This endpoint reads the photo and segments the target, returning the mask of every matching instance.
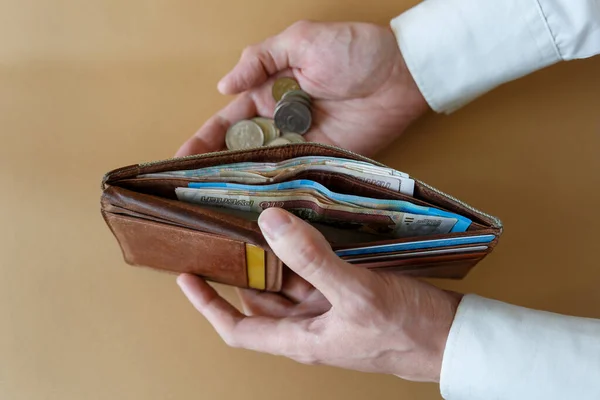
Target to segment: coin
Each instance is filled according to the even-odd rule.
[[[291,98],[297,99],[301,99],[305,100],[308,105],[310,105],[312,101],[312,99],[308,93],[300,89],[298,90],[294,90],[284,93],[282,97],[282,100],[287,100]]]
[[[305,140],[303,136],[296,133],[285,133],[280,137],[288,140],[292,143],[302,143],[307,141]]]
[[[295,96],[287,96],[278,103],[276,107],[284,103],[301,103],[310,108],[311,107],[311,103],[304,98],[303,97]]]
[[[274,146],[290,144],[291,142],[291,141],[287,139],[282,137],[279,137],[275,139],[266,144],[266,146]]]
[[[275,124],[274,120],[266,118],[261,117],[257,117],[252,119],[252,121],[259,125],[264,135],[264,143],[267,143],[276,138],[280,136],[280,133]]]
[[[299,102],[288,103],[290,102],[284,102],[279,105],[275,112],[275,123],[278,129],[283,132],[290,132],[302,134],[306,133],[310,129],[312,122],[311,109],[304,104]]]
[[[264,141],[264,135],[262,130],[258,124],[249,120],[243,120],[231,126],[227,131],[225,140],[227,148],[231,150],[238,150],[259,147],[263,145]]]
[[[300,86],[296,80],[292,78],[285,77],[276,80],[273,86],[272,91],[272,95],[276,102],[280,101],[285,93],[290,91],[299,90]]]

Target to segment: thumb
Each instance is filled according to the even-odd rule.
[[[302,21],[295,24],[278,35],[270,38],[259,44],[248,47],[244,50],[238,64],[218,84],[219,91],[224,94],[237,94],[261,85],[271,76],[291,68],[301,68],[300,61],[305,47],[299,44],[308,36],[312,29],[312,22]]]
[[[335,255],[326,239],[313,227],[283,209],[275,208],[269,208],[261,213],[258,223],[267,241],[277,256],[292,270],[319,290],[334,305],[339,304],[343,301],[344,293],[361,291],[358,287],[363,284],[368,271],[347,263]]]

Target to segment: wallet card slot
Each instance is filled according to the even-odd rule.
[[[460,232],[428,236],[424,237],[414,237],[382,240],[374,242],[368,242],[338,245],[332,245],[333,250],[342,256],[369,253],[381,253],[390,252],[384,247],[389,246],[395,246],[413,250],[420,249],[434,249],[440,247],[459,245],[485,245],[490,247],[490,251],[496,246],[498,239],[497,232],[489,228],[481,231]],[[427,243],[424,247],[423,243]]]
[[[484,258],[488,253],[470,253],[468,254],[458,254],[434,256],[428,257],[399,259],[386,261],[377,261],[370,263],[362,263],[357,265],[376,271],[396,271],[401,272],[414,271],[418,276],[427,277],[441,277],[437,274],[430,274],[433,270],[445,265],[459,265],[472,267]]]
[[[416,250],[411,250],[385,253],[365,255],[347,256],[340,257],[344,260],[353,264],[358,264],[397,260],[409,258],[420,258],[425,259],[431,257],[435,257],[445,255],[465,255],[465,257],[475,254],[488,254],[492,249],[486,245],[462,245],[460,246],[455,246]]]
[[[376,271],[383,272],[389,272],[398,273],[402,275],[423,278],[450,279],[463,279],[483,258],[474,258],[465,260],[454,260],[442,261],[435,263],[427,263],[423,264],[387,266],[373,264],[369,268]]]

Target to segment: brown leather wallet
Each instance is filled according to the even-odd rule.
[[[140,175],[177,170],[195,169],[240,162],[278,162],[297,157],[310,156],[330,156],[367,162],[380,166],[384,165],[359,155],[336,147],[312,143],[302,143],[237,151],[225,151],[127,166],[107,173],[102,181],[101,213],[120,245],[125,260],[129,265],[142,266],[178,273],[193,273],[212,281],[239,287],[279,292],[282,286],[283,264],[268,246],[256,222],[210,208],[178,201],[174,188],[188,186],[189,179],[140,177]],[[443,248],[430,247],[424,252],[403,250],[373,257],[340,256],[350,262],[374,270],[392,270],[412,276],[461,279],[496,246],[502,231],[502,224],[497,218],[484,213],[416,179],[413,197],[348,176],[328,171],[306,171],[294,179],[311,179],[336,192],[381,199],[402,200],[455,213],[471,219],[472,223],[466,232],[423,237],[417,240],[448,240],[486,237],[491,238],[484,246],[465,245],[457,242]],[[368,243],[367,247],[393,244],[411,245],[417,238],[403,238]],[[339,251],[366,246],[362,243],[340,245],[332,243],[334,250]]]

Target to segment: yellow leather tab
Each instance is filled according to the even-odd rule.
[[[248,281],[249,287],[254,289],[265,290],[266,286],[266,280],[265,251],[259,247],[246,243],[246,257]]]

